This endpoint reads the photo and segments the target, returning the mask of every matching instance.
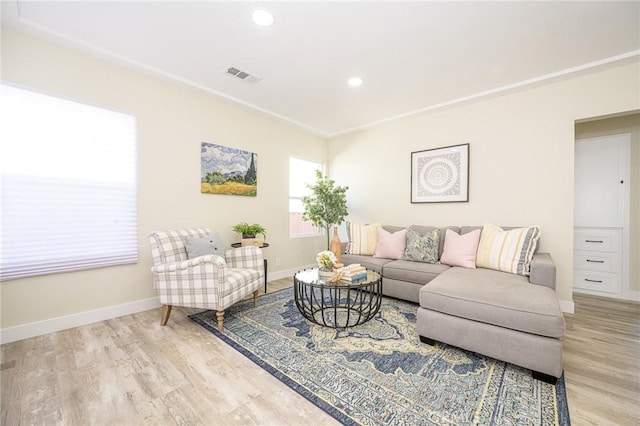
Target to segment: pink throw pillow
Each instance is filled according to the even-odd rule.
[[[403,257],[406,246],[406,240],[407,228],[393,233],[389,232],[380,227],[377,230],[377,234],[378,240],[373,257],[380,258],[385,258],[397,260]]]
[[[462,235],[457,234],[454,230],[447,229],[446,234],[443,251],[440,262],[450,266],[457,266],[476,269],[476,255],[482,230],[478,229]]]

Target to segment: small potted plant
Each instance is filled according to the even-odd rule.
[[[250,225],[246,222],[242,222],[231,227],[233,231],[241,234],[243,239],[247,239],[256,238],[257,235],[261,235],[266,238],[266,229],[262,225],[255,223]]]

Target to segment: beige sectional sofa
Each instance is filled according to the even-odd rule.
[[[562,375],[562,342],[566,325],[555,292],[555,266],[549,253],[536,253],[533,258],[529,277],[483,268],[469,269],[456,266],[379,258],[367,255],[343,254],[342,261],[346,264],[359,263],[382,274],[383,294],[417,303],[417,331],[422,341],[429,344],[442,342],[531,369],[534,377],[552,383]],[[447,228],[463,235],[482,226],[452,227],[440,228],[439,254],[442,255]],[[421,234],[432,231],[435,227],[413,225],[409,228]],[[386,231],[396,232],[404,228],[395,226],[383,226]]]

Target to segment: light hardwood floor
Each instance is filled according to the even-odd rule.
[[[566,324],[566,337],[564,343],[564,358],[565,378],[572,425],[640,425],[640,303],[578,294],[574,294],[575,309],[576,313],[572,315],[565,314]]]
[[[1,425],[35,424],[94,425],[198,424],[243,425],[334,425],[336,421],[210,333],[186,318],[187,314],[198,310],[174,308],[166,328],[159,325],[160,313],[158,309],[7,344],[1,346]],[[576,315],[567,315],[567,337],[565,341],[565,373],[572,425],[640,425],[640,304],[581,295],[575,295]],[[269,283],[269,292],[292,285],[289,278]]]

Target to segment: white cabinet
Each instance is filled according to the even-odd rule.
[[[619,295],[621,291],[622,250],[622,228],[595,228],[577,227],[574,231],[574,290],[613,296]]]
[[[575,291],[621,298],[627,285],[628,277],[629,220],[630,134],[621,134],[595,138],[576,140],[575,148],[574,235],[574,280],[573,285]]]

